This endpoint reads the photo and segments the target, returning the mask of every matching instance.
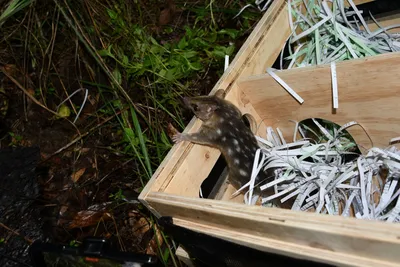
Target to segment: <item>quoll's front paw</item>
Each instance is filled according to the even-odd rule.
[[[171,139],[174,143],[180,143],[178,142],[183,141],[183,134],[178,131],[171,123],[169,123],[167,129],[168,134]]]
[[[185,141],[185,134],[181,133],[177,133],[173,135],[172,139],[174,143],[178,143],[182,141]]]

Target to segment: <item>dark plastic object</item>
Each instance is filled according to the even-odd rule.
[[[63,260],[72,259],[85,259],[94,262],[93,266],[110,266],[110,261],[113,262],[112,266],[117,266],[118,262],[123,266],[132,266],[123,264],[133,263],[140,264],[140,266],[146,267],[151,266],[151,267],[162,266],[156,257],[143,254],[138,254],[118,251],[111,248],[106,239],[93,237],[84,239],[82,246],[74,247],[58,244],[46,243],[39,241],[34,242],[30,247],[29,253],[33,267],[51,267],[45,259],[45,254],[51,255],[52,257],[63,258]],[[100,260],[107,260],[107,263],[102,264]],[[72,265],[67,266],[77,266],[71,263]],[[57,265],[61,267],[66,265]]]

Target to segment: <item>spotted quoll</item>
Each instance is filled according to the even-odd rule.
[[[199,131],[191,134],[177,133],[172,138],[175,143],[183,141],[187,141],[198,144],[210,146],[219,149],[226,160],[229,173],[229,181],[237,190],[250,181],[254,159],[256,151],[259,147],[256,138],[248,126],[244,123],[240,110],[230,102],[224,99],[225,95],[225,91],[220,88],[214,95],[191,97],[186,97],[182,100],[186,106],[193,111],[196,117],[203,121],[203,123]],[[256,179],[255,184],[261,181],[265,178],[262,172]]]

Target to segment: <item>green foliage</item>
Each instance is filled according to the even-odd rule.
[[[69,246],[74,247],[79,247],[79,241],[75,240],[71,240],[69,243]]]
[[[9,145],[10,146],[19,146],[23,140],[23,137],[12,132],[7,133],[11,136],[12,140]]]
[[[16,13],[20,11],[31,4],[32,2],[32,0],[12,0],[8,3],[7,7],[0,16],[0,28],[5,22],[5,21]]]
[[[121,201],[125,199],[125,196],[123,194],[121,189],[119,189],[118,192],[114,193],[116,194],[111,193],[109,196],[109,198],[111,198],[116,201]]]
[[[135,100],[139,102],[145,102],[156,110],[155,114],[145,116],[137,113],[136,109],[128,104],[122,96],[118,95],[117,99],[109,100],[109,104],[98,111],[104,114],[114,114],[119,110],[128,108],[130,112],[124,111],[118,116],[121,129],[121,141],[113,144],[117,149],[126,154],[134,156],[142,168],[141,173],[143,187],[145,184],[144,180],[151,178],[153,171],[160,163],[172,145],[165,131],[166,125],[165,115],[167,116],[183,129],[184,123],[181,118],[181,104],[177,99],[181,96],[187,94],[198,80],[202,79],[211,68],[218,76],[222,75],[225,55],[229,55],[232,59],[237,49],[233,41],[241,36],[245,29],[222,28],[218,29],[217,24],[209,24],[211,6],[215,7],[215,3],[211,4],[206,8],[195,10],[196,16],[194,25],[184,26],[176,37],[168,40],[163,40],[163,36],[173,34],[175,30],[171,27],[165,27],[160,36],[151,36],[147,28],[127,20],[129,16],[117,3],[107,8],[105,12],[107,23],[103,25],[102,31],[108,39],[106,48],[96,51],[107,65],[112,67],[112,74],[115,80],[119,85],[126,84],[131,88],[131,94],[135,94]],[[160,112],[165,114],[160,117]],[[210,83],[210,91],[213,85]]]
[[[147,34],[144,29],[137,25],[132,25],[131,34],[131,38],[127,44],[121,45],[112,44],[106,49],[98,51],[101,56],[110,58],[116,61],[125,72],[128,79],[133,78],[138,79],[146,77],[148,75],[154,75],[154,83],[166,85],[174,84],[179,86],[179,80],[190,77],[196,73],[205,73],[207,64],[215,62],[217,66],[223,66],[224,59],[225,55],[232,56],[235,50],[235,45],[216,45],[217,39],[228,36],[233,39],[237,36],[238,32],[234,30],[208,31],[204,29],[192,29],[186,26],[184,36],[176,43],[166,43],[162,46],[152,37]],[[115,68],[114,73],[117,79],[121,79],[121,73]],[[117,27],[114,34],[120,32]]]

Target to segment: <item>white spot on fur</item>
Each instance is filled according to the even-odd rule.
[[[234,164],[239,165],[240,164],[240,160],[236,158],[234,160]]]
[[[221,129],[217,129],[216,133],[217,132],[220,136],[222,133]]]
[[[225,142],[227,139],[226,137],[223,137],[222,140],[223,141]]]
[[[226,120],[225,119],[221,117],[220,120],[221,124],[222,123]]]
[[[233,154],[233,150],[229,148],[228,151],[228,155],[232,155]]]
[[[239,143],[235,138],[233,141],[234,145],[238,145]]]
[[[244,170],[240,169],[239,172],[242,176],[246,176],[249,174]]]
[[[239,146],[237,146],[236,149],[237,152],[240,152],[241,150]]]
[[[234,125],[233,121],[230,121],[229,123],[230,125]]]

